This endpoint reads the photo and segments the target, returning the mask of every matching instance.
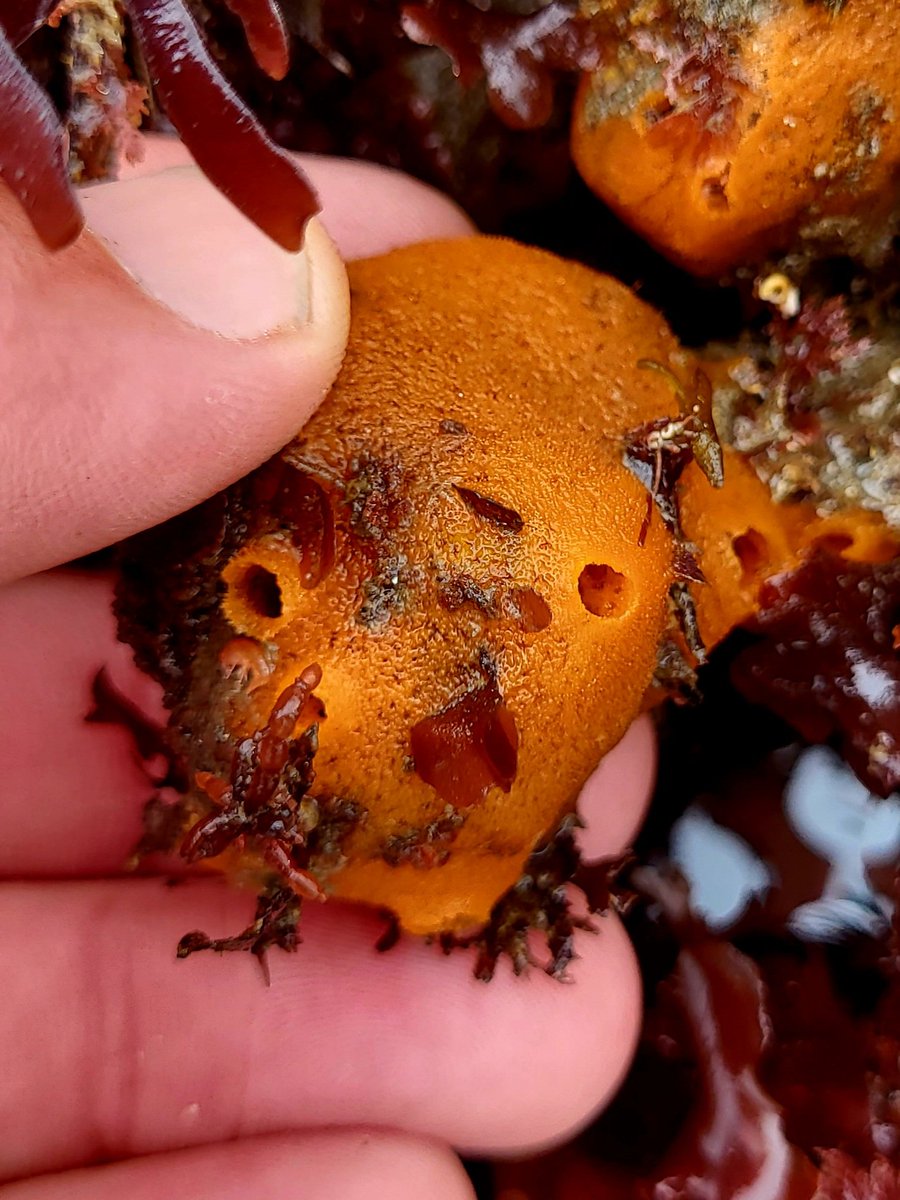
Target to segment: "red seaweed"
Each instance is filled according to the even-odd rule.
[[[877,1158],[868,1170],[860,1167],[850,1158],[839,1150],[828,1150],[823,1155],[822,1168],[814,1200],[896,1200],[900,1194],[900,1172],[885,1159]]]
[[[166,112],[204,173],[249,219],[284,248],[293,251],[300,249],[307,220],[319,209],[314,191],[287,153],[278,148],[220,72],[203,41],[197,25],[179,0],[129,0],[129,11],[157,92]]]
[[[181,847],[181,854],[188,863],[219,855],[236,840],[248,836],[255,838],[264,857],[275,867],[283,881],[303,895],[317,899],[323,897],[319,885],[311,875],[294,864],[291,854],[294,847],[303,847],[312,826],[299,806],[315,778],[312,765],[317,745],[316,707],[312,695],[321,679],[321,668],[312,664],[278,696],[266,725],[237,744],[229,782],[205,772],[198,772],[194,780],[214,806],[188,830]],[[295,727],[307,713],[311,718],[305,733],[295,737]]]
[[[851,314],[845,297],[838,296],[804,303],[796,317],[791,318],[775,315],[767,331],[774,367],[770,386],[781,391],[791,413],[802,408],[814,384],[822,377],[837,373],[846,360],[865,353],[871,346],[871,339],[855,333]]]
[[[732,128],[746,85],[734,37],[726,30],[702,23],[681,21],[677,19],[668,30],[662,20],[634,32],[631,39],[636,48],[649,55],[660,67],[666,106],[656,114],[658,121],[684,116],[703,129],[706,139],[712,140],[726,135]],[[726,202],[727,168],[724,178],[708,181],[722,202]]]
[[[854,563],[821,551],[796,571],[777,576],[762,585],[760,610],[747,627],[762,639],[743,653],[734,664],[734,682],[751,701],[768,706],[812,742],[836,738],[842,752],[865,785],[885,797],[900,786],[900,661],[892,643],[900,609],[900,560],[875,565]]]
[[[281,12],[274,0],[226,0],[227,6],[240,20],[243,25],[248,44],[258,65],[275,81],[283,79],[289,68],[290,53],[287,29]]]
[[[512,129],[535,129],[549,120],[553,107],[555,78],[560,71],[591,70],[601,63],[600,42],[590,21],[580,16],[576,5],[554,0],[527,16],[480,10],[474,6],[449,0],[440,0],[436,3],[407,5],[402,10],[402,29],[413,42],[439,46],[449,55],[463,86],[471,86],[483,75],[491,108]]]
[[[67,166],[67,140],[51,102],[20,61],[6,37],[0,32],[0,176],[18,200],[42,241],[51,249],[63,248],[77,237],[83,225],[83,219],[69,181]]]
[[[759,1084],[759,1063],[770,1036],[761,981],[754,964],[729,945],[708,941],[681,951],[673,980],[678,1002],[688,1022],[702,1079],[702,1098],[659,1171],[659,1188],[690,1198],[707,1193],[721,1198],[752,1192],[768,1200],[806,1200],[809,1194],[797,1175],[796,1153],[785,1140],[779,1108]]]
[[[451,806],[464,808],[481,802],[491,789],[498,786],[508,793],[516,776],[518,751],[518,735],[514,718],[504,703],[495,679],[489,678],[483,685],[469,692],[440,712],[418,722],[411,731],[411,748],[416,771]]]
[[[44,23],[57,5],[57,0],[0,0],[0,21],[12,46],[18,46]]]
[[[300,250],[307,221],[318,209],[317,197],[301,169],[266,134],[261,124],[232,88],[210,54],[196,24],[182,0],[125,0],[124,6],[132,21],[158,98],[198,164],[213,184],[264,232],[288,251]],[[51,16],[50,8],[41,1],[13,8],[8,2],[0,7],[0,16],[10,40],[0,33],[0,177],[12,189],[44,243],[54,250],[77,238],[84,222],[68,179],[66,138],[59,117],[49,99],[12,49]],[[286,72],[288,48],[283,22],[274,0],[235,0],[235,9],[243,21],[250,45],[261,66],[277,79]]]
[[[328,576],[334,564],[334,520],[330,500],[324,488],[314,477],[276,456],[262,467],[254,477],[252,485],[252,502],[257,511],[270,511],[278,528],[286,529],[300,557],[298,568],[301,585],[309,589],[316,587]]]
[[[485,496],[474,490],[457,485],[454,485],[456,491],[467,507],[478,516],[506,532],[517,534],[524,529],[524,520],[516,511],[491,498]]]
[[[491,981],[501,956],[509,957],[515,975],[522,975],[529,967],[538,966],[554,979],[566,980],[568,966],[576,956],[574,938],[577,929],[597,933],[597,927],[589,918],[572,910],[572,886],[582,892],[590,914],[606,911],[612,901],[611,886],[622,865],[621,860],[583,864],[576,839],[579,819],[571,814],[564,817],[552,835],[530,855],[516,884],[497,901],[484,928],[471,935],[445,933],[438,938],[445,953],[475,947],[477,951],[474,974],[481,982]],[[540,963],[533,954],[534,943],[529,935],[539,932],[548,954],[547,961]]]

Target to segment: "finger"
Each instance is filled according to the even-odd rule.
[[[123,728],[84,724],[91,707],[91,679],[104,666],[115,684],[163,719],[154,688],[132,667],[130,652],[116,641],[109,581],[66,572],[23,581],[0,591],[0,659],[6,666],[0,677],[0,702],[11,749],[6,777],[8,791],[0,815],[0,875],[108,874],[119,870],[139,835],[141,809],[152,789],[134,751],[133,741]],[[337,210],[326,220],[341,252],[377,252],[400,240],[426,236],[450,236],[468,230],[457,209],[435,193],[397,173],[373,168],[362,168],[367,183],[377,174],[378,186],[367,187],[366,219],[372,222],[371,242],[361,242],[352,203],[345,198],[358,195],[357,164],[334,164],[318,159],[306,164],[327,208]],[[177,166],[185,157],[179,143],[157,138],[150,146]],[[398,205],[408,220],[391,222]],[[166,165],[162,156],[148,165]],[[64,813],[65,835],[59,823]]]
[[[297,158],[315,185],[322,203],[322,222],[339,243],[343,257],[348,260],[380,254],[401,246],[424,240],[472,235],[474,227],[459,207],[440,192],[395,170],[375,164],[306,155]],[[360,196],[366,196],[365,204],[360,203]]]
[[[296,158],[315,188],[322,206],[321,221],[346,260],[383,253],[396,247],[427,239],[464,236],[473,232],[472,224],[456,204],[437,190],[392,169],[370,163],[298,153]],[[151,134],[141,137],[143,155],[139,162],[121,164],[117,176],[124,180],[191,163],[189,152],[177,138]]]
[[[165,719],[157,687],[134,666],[130,649],[116,639],[111,577],[71,571],[27,578],[0,590],[0,705],[5,741],[3,802],[0,806],[0,878],[73,876],[120,873],[140,835],[142,809],[154,789],[128,730],[123,725],[89,724],[86,719],[93,706],[91,688],[98,670],[104,668],[113,684],[162,724]]]
[[[116,640],[109,579],[67,570],[25,580],[0,592],[0,707],[9,753],[4,775],[5,797],[0,809],[0,877],[47,877],[114,874],[120,870],[139,837],[141,811],[153,788],[135,752],[134,741],[123,726],[87,724],[84,718],[91,708],[91,681],[102,666],[116,687],[160,721],[164,719],[156,687],[133,667],[129,649]],[[613,752],[587,784],[579,809],[588,822],[582,846],[589,857],[621,853],[636,829],[647,805],[654,759],[652,732],[646,719]]]
[[[191,166],[85,190],[83,201],[90,229],[73,247],[54,255],[44,250],[11,197],[0,188],[0,244],[7,266],[7,286],[0,295],[0,320],[4,337],[0,455],[6,465],[0,484],[0,580],[14,578],[99,547],[182,510],[242,475],[288,441],[323,397],[338,367],[346,335],[348,306],[344,273],[319,225],[311,224],[304,253],[288,255],[259,233]],[[307,165],[327,208],[326,224],[346,257],[379,252],[426,236],[454,236],[470,230],[460,211],[429,188],[383,168],[313,159]]]
[[[191,165],[89,189],[82,196],[90,230],[73,247],[53,255],[41,245],[12,198],[0,188],[0,246],[7,264],[6,288],[0,294],[3,345],[0,507],[0,578],[7,580],[89,551],[180,511],[244,474],[289,440],[323,397],[338,368],[346,336],[349,309],[344,271],[320,225],[311,223],[303,253],[288,255],[253,227]],[[328,221],[347,254],[374,252],[426,235],[452,235],[468,229],[457,210],[423,186],[380,168],[322,162],[313,166],[331,210]]]
[[[655,730],[650,715],[642,715],[630,728],[623,739],[602,761],[587,781],[578,802],[578,811],[586,826],[579,832],[578,841],[580,852],[587,860],[619,856],[626,851],[636,836],[648,808],[656,775],[657,749]]]
[[[3,344],[0,504],[0,560],[3,578],[12,578],[104,545],[187,507],[247,471],[282,444],[323,397],[339,366],[349,320],[346,281],[339,259],[321,227],[311,223],[304,251],[294,256],[280,250],[234,212],[195,171],[185,168],[163,183],[163,176],[98,189],[87,218],[100,228],[111,199],[128,204],[131,240],[105,243],[90,232],[56,255],[45,250],[8,193],[0,189],[0,246],[6,266],[0,304]],[[202,304],[180,285],[183,258],[189,262],[199,253],[211,265]],[[156,266],[144,287],[130,271],[142,271],[145,240],[152,240]],[[249,301],[263,305],[261,319],[243,305],[245,280]]]
[[[0,1187],[0,1200],[160,1200],[245,1200],[250,1196],[269,1200],[425,1200],[474,1200],[472,1189],[458,1159],[445,1147],[396,1134],[379,1131],[330,1130],[300,1134],[255,1138],[36,1178]]]
[[[451,1142],[479,1153],[535,1148],[581,1124],[616,1086],[633,1051],[639,1014],[639,983],[630,944],[614,917],[602,919],[600,936],[578,935],[573,985],[565,986],[537,972],[518,980],[504,964],[489,986],[474,980],[468,952],[444,958],[435,947],[407,938],[386,955],[372,950],[382,922],[363,911],[329,904],[308,913],[298,954],[270,953],[271,986],[267,989],[251,956],[198,954],[177,962],[172,949],[185,930],[202,927],[214,935],[232,932],[247,920],[248,900],[215,883],[188,883],[170,890],[155,880],[67,884],[4,884],[0,890],[0,953],[16,969],[8,972],[0,1018],[0,1061],[20,1063],[20,1078],[3,1095],[2,1175],[8,1179],[106,1160],[306,1127],[380,1125]]]

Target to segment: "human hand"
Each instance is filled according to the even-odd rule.
[[[407,938],[386,956],[373,951],[382,925],[367,911],[331,904],[305,912],[298,955],[271,954],[268,990],[250,957],[174,959],[176,940],[189,927],[224,933],[243,925],[250,900],[207,878],[165,889],[158,879],[118,877],[137,836],[149,785],[124,729],[84,722],[97,669],[150,712],[159,700],[115,636],[108,577],[74,569],[29,575],[162,520],[238,477],[285,443],[321,399],[339,363],[348,318],[344,276],[321,232],[312,232],[306,259],[286,256],[261,238],[188,167],[164,174],[143,173],[86,194],[88,220],[143,288],[90,236],[56,257],[40,248],[12,201],[0,195],[7,286],[0,298],[3,409],[0,550],[5,589],[0,594],[4,791],[0,820],[0,939],[9,969],[0,1020],[0,1058],[6,1063],[0,1179],[1,1200],[279,1196],[461,1200],[472,1192],[446,1143],[480,1154],[530,1148],[566,1134],[610,1094],[627,1063],[640,1014],[637,976],[628,941],[613,916],[600,920],[600,936],[580,935],[573,987],[534,974],[518,981],[502,966],[489,987],[473,979],[467,953],[444,959],[435,948]],[[305,164],[324,201],[323,222],[346,258],[468,228],[458,211],[425,188],[378,168],[316,160]],[[652,737],[640,723],[602,766],[583,797],[589,853],[614,852],[628,842],[643,810],[652,769]],[[298,319],[307,278],[312,321]],[[181,152],[162,145],[149,167]]]

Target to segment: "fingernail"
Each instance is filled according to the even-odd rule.
[[[157,174],[98,185],[80,193],[89,229],[148,295],[194,326],[234,339],[251,339],[313,321],[311,278],[321,257],[323,269],[334,269],[328,256],[317,255],[320,237],[307,237],[304,251],[288,254],[259,231],[191,165],[170,168]]]

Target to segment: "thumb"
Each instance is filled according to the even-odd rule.
[[[8,580],[94,550],[183,510],[248,472],[289,440],[323,398],[338,369],[347,336],[349,305],[344,267],[320,225],[311,222],[302,252],[289,255],[260,234],[190,165],[89,190],[82,194],[89,230],[72,247],[52,255],[39,243],[9,193],[0,185],[0,248],[5,266],[0,295],[0,579]]]

